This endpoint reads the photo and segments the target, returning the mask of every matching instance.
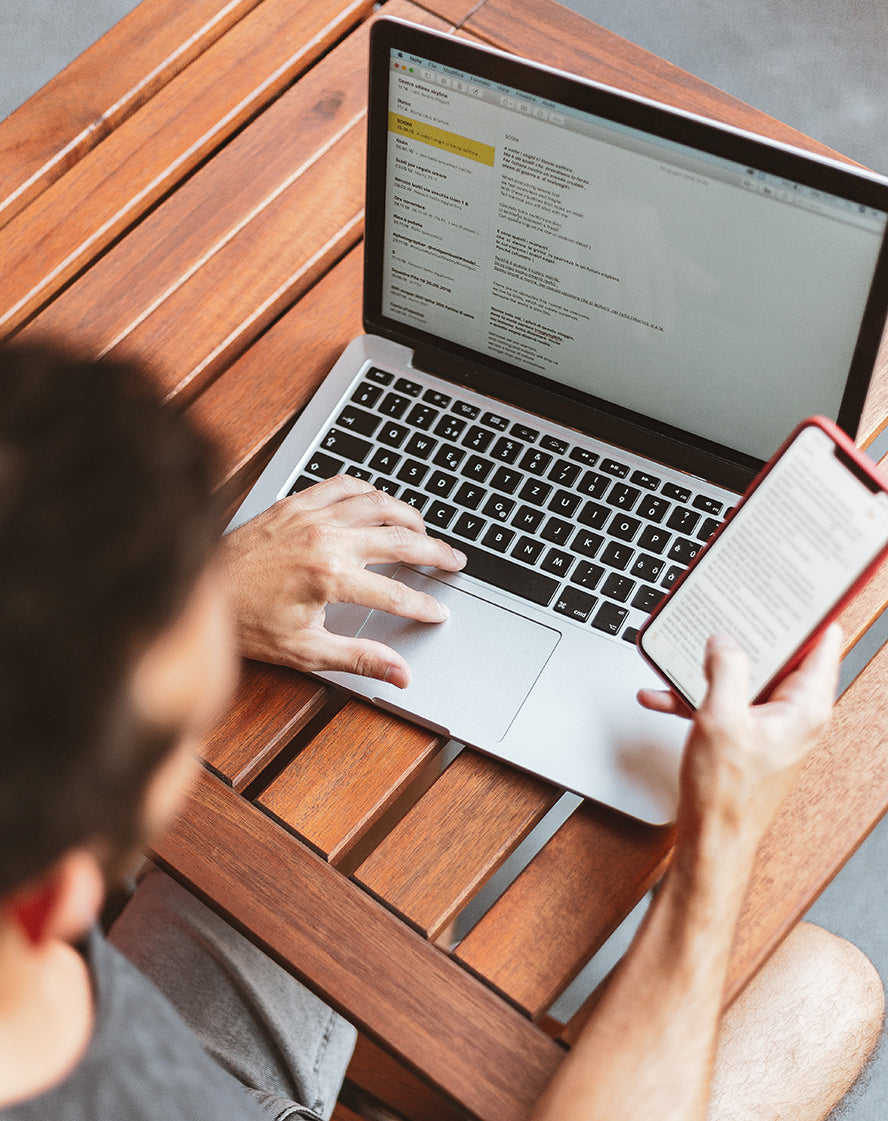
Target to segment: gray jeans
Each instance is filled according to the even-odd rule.
[[[160,870],[152,866],[140,881],[134,895],[112,928],[108,938],[159,988],[201,1040],[206,1050],[243,1084],[274,1120],[331,1116],[356,1039],[355,1029],[197,898]]]

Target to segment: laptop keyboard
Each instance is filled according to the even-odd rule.
[[[463,397],[378,368],[367,370],[333,424],[316,444],[287,493],[292,494],[338,473],[355,475],[420,510],[428,530],[468,555],[467,574],[611,637],[635,643],[639,626],[726,516],[725,496],[692,488],[634,465],[635,457],[602,446],[602,451],[577,443],[573,434],[553,435],[517,418],[515,410],[492,411]]]

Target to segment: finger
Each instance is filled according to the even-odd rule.
[[[325,506],[325,520],[328,524],[346,527],[402,526],[420,534],[425,534],[425,526],[419,511],[412,506],[366,484],[367,489],[358,494],[344,495],[341,500]]]
[[[652,711],[673,715],[687,715],[687,708],[674,693],[668,690],[658,690],[647,688],[638,690],[637,699],[641,706]]]
[[[343,637],[324,630],[318,630],[312,638],[303,644],[301,655],[303,662],[302,668],[314,671],[342,671],[385,681],[400,688],[406,688],[410,680],[410,670],[405,660],[393,650],[383,644],[371,640]]]
[[[776,701],[788,701],[795,704],[808,704],[818,698],[831,705],[836,696],[843,643],[842,631],[838,624],[832,622],[818,642],[808,653],[795,671],[780,683],[771,698]]]
[[[282,500],[293,508],[304,510],[323,509],[369,492],[375,493],[375,489],[369,482],[350,475],[336,475],[312,485],[304,490]]]
[[[431,595],[417,590],[400,581],[359,568],[353,572],[349,580],[339,590],[338,596],[341,601],[385,611],[400,617],[414,619],[420,622],[439,623],[449,618],[449,610]]]
[[[704,657],[704,670],[708,683],[708,688],[700,708],[705,708],[720,719],[732,722],[740,719],[748,704],[749,674],[748,661],[743,651],[732,638],[726,635],[714,635],[707,640]]]
[[[346,541],[349,555],[359,564],[366,565],[400,562],[434,567],[448,571],[458,571],[467,563],[466,555],[442,541],[402,526],[384,526],[357,530]]]

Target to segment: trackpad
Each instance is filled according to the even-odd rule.
[[[383,642],[400,653],[410,665],[411,683],[405,691],[382,683],[373,691],[375,697],[441,728],[464,742],[482,744],[501,740],[559,640],[559,632],[412,569],[401,566],[393,578],[433,596],[449,608],[451,617],[442,624],[419,623],[373,610],[359,631],[360,636]]]

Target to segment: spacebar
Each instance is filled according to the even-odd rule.
[[[510,592],[540,605],[548,605],[559,586],[559,582],[541,573],[525,568],[503,558],[484,551],[467,542],[430,528],[430,535],[439,538],[465,554],[469,560],[462,571],[502,590]]]

